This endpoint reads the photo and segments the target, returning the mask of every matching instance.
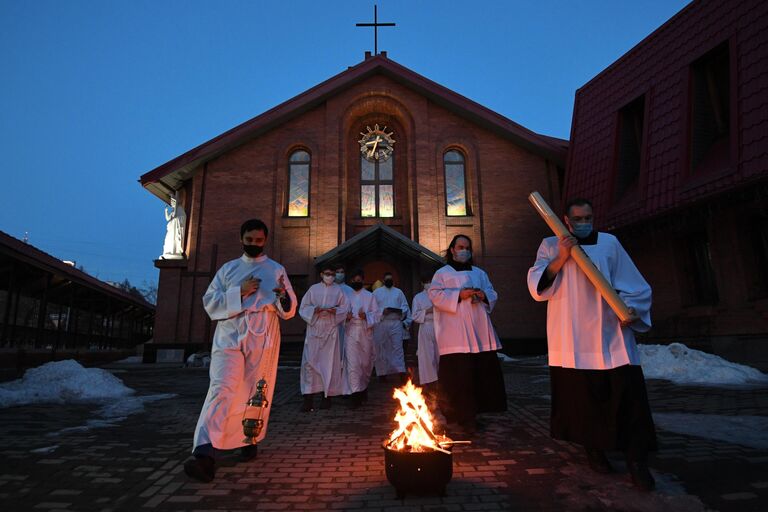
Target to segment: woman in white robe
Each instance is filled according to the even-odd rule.
[[[312,409],[312,394],[323,392],[322,408],[330,407],[330,397],[343,394],[342,365],[342,356],[339,337],[339,326],[346,318],[349,307],[342,289],[335,283],[333,270],[329,268],[321,273],[322,281],[310,287],[302,299],[299,309],[299,314],[308,324],[305,339],[300,376],[301,392],[305,398],[302,410],[306,412]]]

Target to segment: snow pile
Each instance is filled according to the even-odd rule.
[[[121,380],[108,371],[97,368],[85,368],[73,360],[46,363],[39,367],[27,370],[22,378],[12,382],[0,384],[0,408],[30,404],[51,404],[92,403],[100,407],[96,411],[97,418],[87,419],[85,425],[67,428],[48,435],[54,435],[74,431],[86,431],[92,428],[113,426],[130,415],[142,412],[146,403],[174,397],[174,394],[161,394],[142,396],[136,396],[134,390],[124,385]],[[46,450],[55,451],[55,446],[42,449],[41,454]]]
[[[679,343],[673,343],[669,345],[638,345],[643,371],[646,378],[668,380],[678,384],[719,385],[725,384],[730,385],[764,383],[768,384],[768,376],[756,369],[743,365],[727,361],[717,356],[693,349]]]
[[[210,352],[198,352],[193,354],[192,354],[187,358],[185,366],[190,367],[198,367],[209,368],[211,360],[211,356]]]
[[[502,362],[513,362],[517,361],[517,359],[510,357],[506,355],[501,352],[497,352],[497,355],[501,363]]]
[[[120,379],[105,370],[97,368],[85,368],[73,360],[65,360],[45,364],[39,367],[27,370],[21,379],[0,385],[0,408],[35,403],[57,403],[84,402],[123,397],[133,394],[133,390],[125,386]]]

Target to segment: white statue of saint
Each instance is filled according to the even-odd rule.
[[[184,259],[184,233],[186,222],[186,214],[182,205],[178,201],[178,191],[170,199],[170,203],[171,209],[165,208],[165,216],[167,223],[167,231],[164,242],[163,253],[161,259]]]

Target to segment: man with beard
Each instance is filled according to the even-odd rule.
[[[471,239],[465,235],[455,235],[446,251],[446,265],[435,272],[427,293],[434,307],[434,326],[440,356],[438,378],[440,408],[448,423],[456,423],[466,436],[473,436],[477,427],[477,414],[487,412],[501,412],[507,410],[506,391],[497,352],[501,347],[490,317],[498,297],[486,273],[473,264]]]

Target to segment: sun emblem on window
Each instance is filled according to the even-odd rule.
[[[360,150],[367,160],[372,162],[377,161],[386,161],[392,154],[395,141],[392,137],[394,132],[387,133],[387,126],[380,128],[378,124],[375,124],[373,130],[370,126],[366,126],[366,132],[360,132],[361,138],[359,141],[360,146]]]

